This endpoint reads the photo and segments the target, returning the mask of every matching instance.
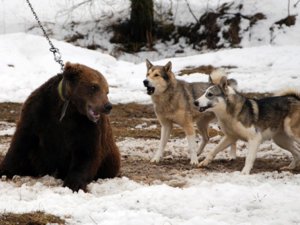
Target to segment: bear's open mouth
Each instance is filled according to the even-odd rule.
[[[147,93],[148,95],[152,95],[154,93],[155,89],[154,87],[148,86],[147,87]]]
[[[88,111],[87,109],[88,114],[88,118],[94,122],[97,122],[99,120],[100,116],[100,112],[97,112],[94,110],[93,109],[91,106],[88,106]]]

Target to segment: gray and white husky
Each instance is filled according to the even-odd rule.
[[[234,143],[238,140],[242,140],[248,142],[248,152],[246,156],[245,165],[241,174],[249,174],[253,166],[259,146],[264,140],[271,139],[280,147],[289,151],[292,153],[293,159],[290,165],[281,169],[294,169],[300,165],[300,149],[296,146],[300,141],[300,93],[292,90],[287,90],[281,93],[276,96],[263,98],[258,100],[256,99],[247,98],[240,94],[233,88],[228,85],[226,77],[222,77],[219,84],[209,87],[202,96],[195,101],[195,104],[201,112],[214,112],[221,128],[225,135],[215,149],[209,153],[203,161],[199,163],[199,167],[205,167],[212,161],[216,154],[224,149],[232,143]]]

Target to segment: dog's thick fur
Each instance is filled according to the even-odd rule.
[[[64,185],[70,188],[74,191],[81,189],[85,190],[88,183],[97,178],[110,178],[118,175],[120,166],[120,154],[114,140],[108,116],[106,115],[112,108],[107,97],[108,89],[108,85],[101,73],[84,65],[67,63],[64,70],[63,74],[58,74],[50,79],[40,87],[34,91],[24,103],[19,121],[9,149],[5,157],[0,166],[0,175],[6,175],[10,178],[15,175],[28,176],[42,176],[47,174],[55,176],[64,180]],[[69,99],[70,102],[63,120],[59,121],[65,99]]]
[[[295,143],[300,142],[300,94],[294,91],[283,92],[278,96],[263,98],[258,100],[247,98],[240,94],[234,89],[227,85],[227,77],[223,77],[218,85],[211,86],[206,91],[195,103],[199,108],[200,111],[211,112],[215,113],[219,124],[225,135],[213,151],[209,153],[199,166],[206,166],[212,161],[216,154],[232,143],[240,139],[248,142],[249,146],[248,152],[246,158],[245,165],[242,171],[243,174],[249,174],[253,166],[259,146],[265,139],[273,139],[278,146],[291,152],[293,156],[293,159],[289,166],[282,169],[294,169],[300,165],[300,150]]]
[[[153,65],[146,59],[147,71],[146,79],[144,80],[144,84],[147,88],[147,92],[151,97],[156,115],[161,125],[161,138],[159,147],[151,161],[154,162],[159,162],[169,137],[173,123],[180,125],[183,129],[187,137],[190,154],[191,164],[194,165],[198,164],[198,159],[197,154],[200,154],[209,140],[208,131],[208,125],[215,117],[212,112],[200,113],[197,109],[194,104],[195,99],[202,95],[204,92],[210,85],[209,83],[200,82],[194,83],[190,83],[176,79],[172,71],[172,65],[170,61],[164,66],[159,66]],[[195,138],[194,122],[196,122],[199,131],[203,141],[197,151],[197,144]],[[235,145],[233,145],[231,153],[233,159],[235,156]],[[211,83],[215,79],[219,76],[211,76]]]

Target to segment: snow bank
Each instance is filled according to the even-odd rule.
[[[185,188],[176,188],[165,185],[144,185],[133,182],[124,177],[107,180],[100,180],[89,185],[90,193],[73,193],[67,188],[60,187],[61,183],[50,177],[43,177],[33,184],[28,181],[19,186],[11,182],[0,182],[0,212],[12,212],[19,213],[40,210],[63,217],[71,224],[83,224],[87,225],[100,224],[112,225],[116,224],[133,225],[137,224],[152,225],[158,224],[167,225],[183,225],[220,224],[224,225],[247,224],[262,224],[266,225],[277,224],[300,224],[300,217],[299,213],[300,207],[297,203],[300,199],[299,184],[300,186],[300,175],[268,173],[246,176],[241,175],[237,172],[232,174],[221,174],[213,173],[206,176],[201,175],[190,177],[190,182]]]
[[[173,64],[173,70],[176,74],[182,69],[188,66],[193,66],[195,67],[203,65],[224,66],[230,66],[237,67],[229,70],[229,77],[237,79],[240,90],[246,92],[269,92],[276,91],[281,88],[294,87],[298,88],[300,84],[300,78],[299,74],[300,68],[299,60],[300,56],[300,46],[262,46],[249,48],[220,50],[220,51],[179,58],[173,58],[161,60],[153,63],[162,65],[166,64],[170,59]],[[49,47],[47,42],[43,37],[20,33],[15,34],[0,35],[0,75],[1,79],[0,88],[0,102],[8,101],[17,102],[23,102],[30,93],[52,76],[60,72],[60,68],[58,64],[54,62],[52,53],[48,51]],[[113,57],[102,53],[77,47],[67,43],[53,40],[55,46],[59,48],[64,61],[78,62],[99,70],[107,79],[111,87],[110,94],[110,98],[113,103],[126,103],[130,102],[145,103],[150,103],[150,97],[147,95],[142,81],[145,79],[146,69],[145,63],[135,64],[128,62],[117,60]],[[190,81],[208,81],[207,76],[202,74],[195,74],[190,76],[183,76],[178,78]]]

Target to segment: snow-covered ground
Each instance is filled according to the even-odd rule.
[[[300,85],[300,78],[299,74],[300,68],[299,60],[300,56],[300,46],[269,46],[261,46],[237,49],[229,49],[212,52],[186,57],[165,59],[152,63],[163,65],[170,61],[173,63],[173,71],[177,73],[186,67],[195,67],[203,65],[224,66],[229,66],[236,67],[228,71],[230,78],[235,78],[238,82],[238,86],[241,91],[248,92],[271,92],[290,87],[298,88]],[[0,72],[1,76],[0,91],[0,102],[4,101],[23,102],[26,98],[35,88],[60,71],[59,65],[54,62],[52,53],[48,51],[48,44],[43,37],[31,35],[23,33],[15,33],[13,34],[0,35]],[[60,50],[63,55],[63,60],[68,61],[82,63],[98,70],[106,77],[110,85],[110,98],[113,103],[126,103],[130,102],[145,103],[150,103],[150,99],[147,95],[142,81],[145,79],[146,71],[146,66],[144,62],[139,64],[118,60],[111,56],[98,52],[77,47],[67,43],[59,41],[54,41],[54,43]],[[208,76],[203,74],[194,74],[178,77],[190,81],[208,81]]]
[[[93,182],[88,186],[89,192],[72,193],[70,189],[61,187],[62,182],[51,177],[45,177],[35,180],[23,178],[12,181],[0,181],[0,212],[27,212],[40,210],[66,218],[70,224],[100,224],[111,225],[118,224],[133,225],[137,224],[154,225],[178,225],[225,224],[254,225],[300,224],[300,176],[286,172],[282,173],[272,172],[243,176],[238,172],[232,173],[206,173],[192,174],[184,178],[186,184],[181,188],[172,187],[165,184],[149,185],[135,182],[125,177]],[[287,15],[287,1],[261,0],[239,1],[244,4],[243,13],[252,13],[259,9],[269,18],[261,21],[241,40],[244,48],[223,50],[198,54],[192,51],[193,56],[169,58],[153,62],[162,65],[172,60],[174,73],[188,66],[214,65],[212,66],[235,66],[228,70],[229,77],[237,79],[239,90],[247,92],[270,92],[289,87],[300,88],[300,22],[298,18],[295,26],[279,30],[271,46],[270,35],[265,28]],[[59,72],[59,66],[54,62],[47,43],[43,37],[30,35],[24,32],[35,23],[25,1],[9,0],[0,0],[0,101],[23,102],[33,90],[52,76]],[[150,103],[150,98],[146,95],[142,82],[145,77],[146,69],[145,63],[136,63],[119,60],[109,55],[73,46],[62,41],[52,40],[60,50],[64,61],[78,62],[92,67],[102,72],[111,86],[110,97],[113,103]],[[46,1],[31,0],[43,21],[61,24],[71,21],[88,21],[86,10],[75,11],[72,15],[57,14],[58,9],[64,9],[75,0]],[[158,140],[126,139],[118,143],[123,154],[130,154],[149,159],[158,145]],[[112,17],[127,14],[129,4],[127,0],[105,2],[94,10],[107,15],[113,12]],[[183,6],[186,1],[178,0],[172,6],[176,12],[174,21],[178,24],[192,22],[193,18]],[[281,150],[269,141],[262,146],[258,157],[289,157],[289,154]],[[174,155],[179,154],[187,155],[186,140],[173,140],[168,144],[168,148]],[[224,2],[218,0],[208,1],[190,0],[193,9],[198,9],[201,4],[209,8]],[[11,135],[15,125],[0,123],[0,135]],[[192,74],[194,75],[179,77],[189,81],[207,81],[207,76],[202,74]],[[299,14],[299,6],[293,6],[297,1],[291,0],[291,14]],[[0,151],[6,151],[9,144],[1,144]],[[239,155],[245,156],[245,151],[239,144]],[[151,53],[138,56],[145,60]],[[207,153],[215,144],[211,144],[206,148]],[[168,5],[167,1],[155,1]],[[227,157],[221,154],[217,157]]]
[[[13,212],[20,213],[39,210],[65,218],[69,224],[83,224],[87,225],[102,224],[121,224],[134,225],[138,224],[155,225],[193,225],[222,224],[226,225],[239,224],[247,225],[254,224],[300,224],[300,204],[296,203],[300,200],[299,186],[300,182],[300,175],[295,175],[288,172],[268,172],[246,176],[242,175],[238,172],[228,173],[219,173],[213,172],[207,173],[187,171],[186,176],[172,175],[171,183],[178,183],[182,184],[180,188],[158,181],[151,185],[136,182],[125,177],[95,181],[88,185],[88,193],[81,192],[73,193],[70,189],[62,187],[62,181],[49,176],[36,179],[27,177],[17,178],[10,181],[0,181],[0,212]],[[145,159],[150,159],[158,144],[159,140],[126,139],[117,143],[123,155]],[[283,157],[290,157],[289,153],[283,151],[270,142],[267,142],[261,146],[261,150],[258,154],[258,158],[268,158],[279,159]],[[185,139],[174,139],[169,142],[166,151],[170,153],[169,157],[188,156]],[[4,134],[9,134],[13,128],[11,124],[2,124]],[[239,156],[245,156],[246,151],[242,144],[238,142]],[[216,145],[210,143],[205,150],[204,155]],[[216,157],[223,160],[228,156],[224,152]],[[0,151],[6,151],[7,144],[0,146]],[[215,141],[221,137],[214,137]]]

